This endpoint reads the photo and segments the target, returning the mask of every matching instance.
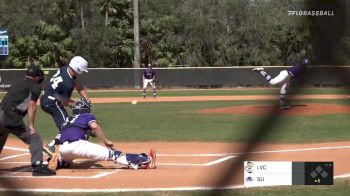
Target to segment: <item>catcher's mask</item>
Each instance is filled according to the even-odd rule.
[[[73,105],[73,110],[72,108],[73,115],[86,113],[90,113],[92,111],[93,107],[85,98],[79,98]]]

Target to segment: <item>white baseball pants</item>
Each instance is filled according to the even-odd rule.
[[[78,158],[94,160],[102,160],[113,161],[112,157],[110,157],[110,149],[104,146],[90,142],[86,140],[79,140],[71,143],[67,142],[64,142],[60,147],[60,154],[63,160],[68,162],[72,162],[73,160]],[[116,161],[121,164],[125,165],[129,164],[127,160],[125,155],[118,157]]]
[[[155,83],[153,79],[144,79],[143,84],[143,89],[146,89],[149,83],[151,85],[154,90],[156,88]]]
[[[287,92],[287,86],[288,86],[287,84],[288,80],[291,76],[289,75],[287,70],[282,70],[279,74],[268,82],[272,85],[282,84],[280,91],[280,94],[285,95]]]

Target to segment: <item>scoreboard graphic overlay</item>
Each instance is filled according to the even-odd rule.
[[[333,185],[333,172],[334,162],[301,162],[279,161],[244,161],[244,186],[247,187],[268,186],[283,185]]]

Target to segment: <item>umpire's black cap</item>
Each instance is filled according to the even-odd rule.
[[[44,78],[44,72],[40,69],[42,68],[32,65],[30,66],[29,66],[26,72],[26,75],[32,77],[38,77],[40,78],[39,82],[40,84],[43,80]]]

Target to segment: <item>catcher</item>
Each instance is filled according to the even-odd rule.
[[[78,158],[82,158],[96,160],[102,160],[113,161],[129,168],[136,169],[151,169],[156,168],[155,164],[156,158],[156,150],[151,148],[149,156],[144,153],[138,154],[134,154],[124,153],[118,150],[113,149],[113,143],[107,139],[103,131],[99,125],[95,116],[91,113],[92,105],[84,98],[79,98],[73,105],[72,112],[73,110],[73,115],[62,127],[60,142],[60,146],[56,148],[54,153],[49,161],[49,168],[53,170],[62,167],[67,167],[74,160]],[[105,146],[93,143],[88,141],[89,136],[98,137],[103,142]]]
[[[280,110],[286,110],[290,108],[290,106],[287,102],[286,99],[288,88],[290,84],[290,80],[297,77],[301,75],[302,72],[304,72],[309,63],[309,59],[308,58],[304,58],[299,64],[295,64],[295,65],[286,70],[282,70],[276,77],[272,77],[264,71],[264,68],[254,68],[253,71],[254,71],[261,74],[266,80],[270,85],[275,85],[282,84],[280,91],[280,95],[279,106]]]

